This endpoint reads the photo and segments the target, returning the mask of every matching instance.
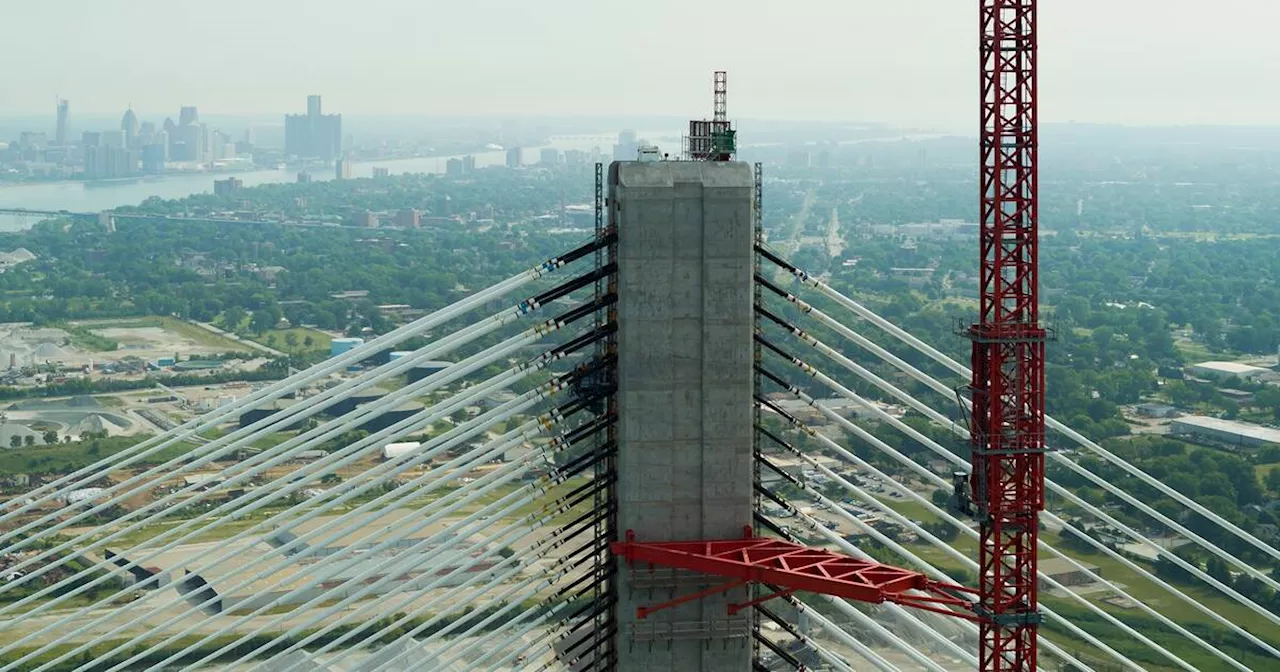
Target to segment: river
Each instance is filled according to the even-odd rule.
[[[241,179],[246,187],[296,181],[297,168],[226,173],[174,174],[128,181],[96,182],[73,181],[24,184],[0,187],[0,208],[23,208],[35,210],[66,210],[74,212],[94,212],[139,203],[152,196],[168,199],[176,199],[199,193],[212,193],[214,181],[231,176]],[[365,161],[353,164],[353,178],[371,177],[374,167],[387,168],[392,175],[410,173],[444,173],[447,160],[464,155]],[[523,149],[523,163],[536,163],[542,148],[589,151],[597,147],[609,158],[617,135],[569,135],[552,137],[547,145]],[[506,152],[501,150],[472,153],[477,167],[504,165]],[[35,217],[0,216],[0,231],[21,230],[35,223]],[[333,168],[310,170],[315,181],[334,179]],[[640,133],[641,137],[678,137],[678,133],[652,131]],[[680,151],[673,147],[665,151]]]

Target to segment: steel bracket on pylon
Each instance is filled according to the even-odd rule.
[[[753,537],[751,527],[745,527],[743,539],[734,540],[642,543],[637,541],[633,531],[627,531],[625,541],[611,543],[611,553],[623,558],[631,565],[638,563],[689,570],[703,574],[727,578],[729,582],[659,604],[637,609],[637,618],[643,618],[654,612],[727,591],[749,582],[773,585],[781,589],[746,603],[728,605],[728,612],[732,614],[770,599],[790,594],[798,590],[825,594],[868,603],[892,602],[941,614],[976,621],[972,601],[965,596],[977,595],[974,589],[935,581],[918,572],[854,558],[823,549],[811,548],[779,539]]]

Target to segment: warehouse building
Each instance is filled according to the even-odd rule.
[[[1270,373],[1270,369],[1234,362],[1210,361],[1195,364],[1190,367],[1190,373],[1195,376],[1207,378],[1222,379],[1234,376],[1244,380],[1252,380],[1264,374]]]
[[[1254,449],[1269,445],[1280,445],[1280,430],[1273,429],[1249,423],[1202,416],[1186,416],[1172,420],[1171,432],[1176,436],[1234,448]]]
[[[1051,578],[1065,587],[1083,586],[1093,582],[1092,578],[1084,571],[1086,569],[1099,577],[1103,576],[1100,566],[1080,561],[1076,562],[1085,569],[1080,569],[1066,560],[1059,558],[1048,558],[1040,561],[1038,569],[1042,576],[1040,588],[1047,591],[1050,587],[1045,578]]]

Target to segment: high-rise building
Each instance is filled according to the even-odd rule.
[[[128,177],[136,174],[139,154],[136,150],[130,150],[118,145],[97,144],[84,147],[85,169],[84,173],[86,179],[106,179]]]
[[[453,176],[459,176],[463,174],[463,160],[455,157],[456,158],[451,158],[446,161],[446,175]]]
[[[302,171],[297,174],[296,182],[299,184],[308,184],[312,182],[312,177],[310,173],[305,171]]]
[[[476,167],[475,159],[474,155],[467,155],[462,158],[462,169],[464,173],[470,173],[475,171]]]
[[[230,136],[218,130],[213,130],[210,137],[209,159],[218,160],[233,158],[236,152],[235,145],[231,140]]]
[[[230,177],[225,180],[214,180],[214,192],[216,196],[229,196],[233,195],[243,188],[243,181],[234,177]]]
[[[62,146],[68,145],[69,139],[69,101],[59,99],[56,106],[57,116],[55,136],[55,144]]]
[[[127,148],[126,132],[122,130],[107,130],[99,133],[100,143],[103,146]]]
[[[165,170],[165,165],[167,157],[167,142],[163,141],[143,146],[141,152],[142,169],[144,173],[153,174],[162,174]]]
[[[195,124],[199,122],[198,112],[196,106],[183,106],[180,110],[179,126],[187,126]]]
[[[519,168],[522,164],[522,149],[519,147],[514,147],[507,150],[506,159],[506,166],[509,168]]]
[[[203,125],[197,124],[177,126],[170,135],[170,158],[174,161],[199,161],[204,160],[206,135]]]
[[[421,224],[421,213],[415,209],[404,209],[397,212],[395,220],[396,226],[403,228],[419,228]]]
[[[618,141],[613,149],[614,161],[636,161],[639,144],[637,140],[635,131],[631,130],[622,130],[618,136]]]
[[[339,180],[352,178],[352,162],[343,156],[335,161],[335,179]]]
[[[20,134],[19,145],[21,149],[43,149],[48,147],[48,141],[47,134],[43,132],[23,132]]]
[[[372,171],[372,175],[374,179],[385,179],[390,176],[389,169],[384,167],[374,167]]]
[[[540,151],[540,164],[545,165],[558,165],[560,162],[560,153],[558,149],[552,148],[542,148]]]
[[[82,133],[81,148],[85,149],[98,146],[101,142],[101,133],[97,132],[86,131]]]
[[[131,108],[127,109],[122,118],[121,129],[124,134],[125,142],[126,147],[132,148],[138,146],[138,138],[140,134],[140,125],[136,115]]]
[[[285,154],[293,156],[311,158],[331,159],[340,155],[342,150],[341,115],[322,115],[321,96],[312,95],[308,97],[307,115],[285,115]]]

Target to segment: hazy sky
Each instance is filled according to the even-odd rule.
[[[895,121],[967,127],[976,120],[977,0],[310,0],[2,0],[6,28],[0,46],[0,115],[52,112],[55,94],[71,99],[74,113],[120,112],[130,103],[146,117],[176,113],[181,104],[195,104],[204,114],[271,113],[303,110],[307,93],[323,93],[326,109],[351,114],[520,115],[709,115],[711,70],[729,69],[731,117]],[[1274,124],[1280,121],[1280,3],[1273,0],[1040,0],[1042,113],[1045,121]]]

